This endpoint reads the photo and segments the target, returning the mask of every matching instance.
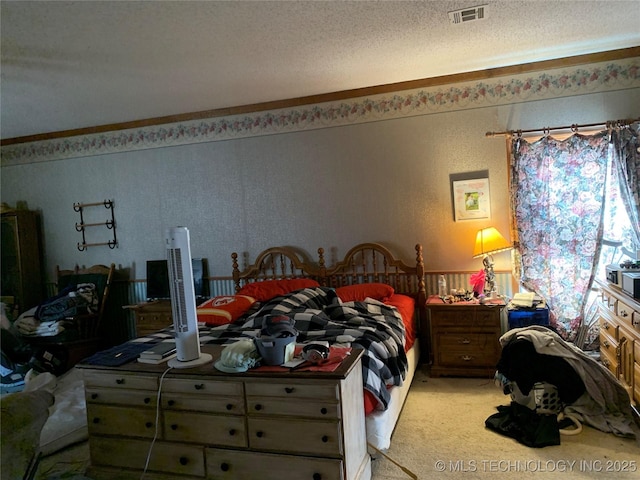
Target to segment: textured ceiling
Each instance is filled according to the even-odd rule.
[[[1,138],[8,138],[306,96],[551,59],[640,45],[640,0],[559,0],[353,1],[103,1],[1,1]],[[486,4],[485,20],[453,25],[449,20],[448,11]]]

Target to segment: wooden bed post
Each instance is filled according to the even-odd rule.
[[[317,282],[322,286],[327,286],[326,269],[324,255],[324,250],[321,246],[317,251],[319,260],[318,261],[318,277]]]
[[[415,248],[416,252],[416,274],[418,278],[418,300],[420,306],[426,304],[426,286],[424,278],[424,264],[421,244],[416,244]]]
[[[427,344],[423,346],[421,353],[421,361],[427,364],[431,362],[431,346],[430,323],[426,306],[427,299],[426,286],[424,278],[424,262],[421,244],[416,244],[415,248],[416,252],[416,274],[418,278],[418,294],[417,299],[418,307],[420,339],[427,339]]]
[[[237,260],[238,256],[236,252],[233,252],[231,255],[232,261],[233,259],[232,266],[232,276],[234,284],[234,291],[237,293],[240,289],[240,273]]]

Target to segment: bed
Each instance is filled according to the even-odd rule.
[[[424,268],[421,245],[415,245],[415,265],[408,265],[395,257],[387,247],[376,243],[364,243],[351,248],[342,259],[327,262],[324,249],[319,247],[317,260],[309,259],[303,251],[290,247],[272,247],[258,254],[252,264],[246,254],[243,259],[246,266],[240,267],[238,253],[232,253],[233,275],[237,303],[249,299],[240,310],[227,309],[222,317],[217,308],[222,297],[214,298],[199,307],[199,321],[208,323],[200,332],[202,342],[228,344],[246,336],[256,336],[263,315],[275,313],[287,315],[295,320],[299,344],[317,341],[328,341],[331,345],[364,348],[363,373],[365,388],[365,405],[367,442],[377,450],[389,449],[393,431],[407,395],[420,357],[420,347],[417,339],[420,322],[424,322],[426,294],[424,280]]]
[[[396,259],[386,247],[373,243],[364,243],[350,249],[341,261],[333,260],[328,267],[324,250],[319,248],[317,260],[309,259],[303,251],[290,247],[274,247],[261,252],[252,263],[245,255],[243,261],[247,266],[240,269],[238,253],[232,255],[232,274],[236,293],[253,289],[256,296],[266,286],[270,289],[297,287],[296,282],[315,282],[322,292],[355,285],[355,297],[363,299],[369,294],[384,286],[393,288],[395,294],[411,298],[411,312],[405,314],[404,375],[398,376],[403,380],[387,390],[388,396],[383,407],[371,393],[365,390],[365,401],[367,442],[376,450],[389,449],[392,434],[410,387],[420,354],[416,335],[419,322],[424,321],[426,293],[423,278],[424,270],[421,245],[415,246],[416,258],[415,265],[408,265]],[[88,438],[83,385],[81,372],[74,368],[67,374],[40,388],[49,391],[55,383],[55,404],[42,431],[40,451],[43,455],[49,455],[67,446]],[[250,316],[259,314],[259,309],[270,303],[262,297],[262,301],[252,303],[246,310],[199,327],[201,342],[227,344],[253,330],[247,320]],[[148,343],[166,340],[174,336],[170,327],[163,331],[126,343],[146,349]],[[46,375],[42,374],[32,386],[36,390]],[[294,292],[277,291],[281,299]],[[138,355],[134,351],[132,359]]]

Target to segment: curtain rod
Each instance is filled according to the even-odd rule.
[[[574,124],[566,126],[554,127],[549,127],[525,130],[511,130],[499,132],[488,132],[484,135],[487,137],[504,136],[509,136],[517,134],[541,132],[546,135],[555,130],[569,130],[572,132],[577,133],[580,128],[587,128],[601,126],[605,128],[619,128],[627,126],[640,121],[640,117],[635,119],[627,119],[587,124]]]

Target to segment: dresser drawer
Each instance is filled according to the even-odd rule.
[[[317,399],[321,398],[326,399],[339,399],[338,388],[335,382],[331,383],[313,382],[300,383],[292,382],[286,383],[275,381],[268,382],[257,382],[247,383],[245,386],[247,396],[260,397],[308,398]]]
[[[85,388],[99,387],[103,387],[127,389],[148,390],[158,391],[158,381],[156,376],[150,376],[127,374],[110,373],[101,371],[84,371],[84,380]]]
[[[464,328],[468,330],[470,328],[491,328],[500,327],[500,308],[496,308],[477,306],[456,306],[454,305],[436,309],[430,308],[431,322],[432,326],[437,326],[437,328],[444,327]]]
[[[617,378],[619,374],[619,368],[617,358],[614,356],[610,356],[608,352],[601,349],[601,357],[600,362]]]
[[[475,319],[474,320],[474,326],[485,327],[500,327],[500,316],[502,307],[485,307],[477,310]]]
[[[629,305],[621,301],[618,301],[617,306],[617,315],[620,319],[622,321],[629,326],[633,326],[634,309]]]
[[[339,422],[322,421],[303,419],[298,420],[289,418],[285,421],[283,418],[249,417],[248,424],[249,448],[265,451],[274,451],[320,455],[339,456],[343,451]]]
[[[325,480],[343,480],[343,462],[337,459],[323,459],[319,458],[251,452],[245,452],[208,448],[205,452],[205,459],[208,479],[249,480],[312,480],[318,478]]]
[[[136,319],[136,327],[139,329],[150,330],[155,329],[152,331],[156,332],[172,325],[172,314],[169,312],[150,312],[148,313],[136,313],[135,317]]]
[[[136,469],[141,472],[144,468],[151,443],[146,440],[108,438],[95,436],[90,438],[90,444],[91,460],[93,465]],[[155,441],[149,462],[149,472],[159,471],[174,474],[204,477],[205,473],[204,456],[204,448],[200,446]],[[149,474],[150,479],[154,477]]]
[[[235,447],[247,447],[245,420],[243,416],[230,416],[203,414],[179,411],[166,411],[164,415],[164,439],[170,441],[181,441],[193,443],[201,443],[207,445],[213,445]]]
[[[438,353],[439,360],[439,364],[443,366],[472,368],[477,367],[496,367],[499,359],[493,352],[479,351],[460,352],[450,351],[446,351]]]
[[[121,435],[126,432],[126,436],[151,438],[154,436],[156,427],[156,413],[155,409],[135,408],[130,408],[89,403],[87,406],[87,418],[88,430],[90,435]]]
[[[616,351],[618,346],[618,342],[605,331],[601,329],[600,332],[600,348],[601,352],[605,352],[610,358],[617,358],[617,353]]]
[[[450,350],[459,352],[487,350],[497,353],[499,352],[499,341],[494,333],[458,333],[438,332],[439,346],[444,350]]]
[[[136,407],[155,407],[157,402],[157,391],[115,389],[85,388],[85,398],[87,403],[113,404],[120,405],[124,405]]]
[[[615,314],[616,312],[617,299],[606,291],[603,290],[602,295],[603,305],[610,311]]]
[[[281,398],[275,397],[247,397],[247,407],[250,414],[255,415],[272,415],[301,416],[328,419],[340,419],[340,408],[337,402],[332,400],[323,402],[317,401],[285,401]]]
[[[617,342],[619,338],[618,329],[619,327],[614,323],[602,316],[600,316],[599,321],[599,325],[600,331],[606,333]]]
[[[208,396],[167,392],[163,392],[161,402],[163,409],[170,410],[182,410],[229,414],[232,415],[241,415],[245,413],[244,399],[240,396]]]
[[[475,308],[453,306],[437,309],[433,308],[429,309],[431,322],[432,327],[459,327],[472,324],[475,317]]]
[[[214,395],[219,396],[237,396],[239,397],[243,395],[243,386],[242,382],[228,381],[230,382],[212,380],[196,379],[166,378],[163,383],[162,391],[166,393],[168,392],[179,393],[200,394],[208,396]]]

